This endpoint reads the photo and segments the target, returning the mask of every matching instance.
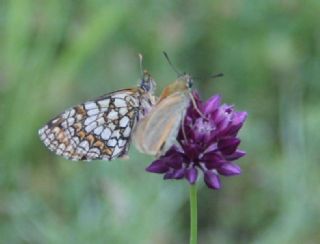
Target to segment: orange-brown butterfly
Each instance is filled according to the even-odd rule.
[[[158,157],[168,150],[176,141],[177,134],[185,116],[186,111],[191,101],[198,114],[202,115],[197,106],[191,90],[193,83],[192,77],[188,74],[182,74],[173,65],[166,52],[163,53],[168,62],[174,70],[179,75],[178,79],[164,89],[157,103],[152,108],[148,114],[138,123],[134,133],[133,140],[135,145],[140,152],[147,154],[154,155]],[[209,77],[213,78],[222,76],[224,74],[220,73]]]
[[[192,98],[191,92],[192,80],[190,76],[186,74],[181,76],[175,81],[164,89],[159,100],[145,117],[138,123],[134,132],[133,141],[138,150],[143,153],[152,155],[159,156],[174,144],[181,122],[185,115],[185,112]]]

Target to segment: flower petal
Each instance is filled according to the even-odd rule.
[[[185,178],[190,182],[188,183],[193,184],[197,181],[198,173],[197,169],[192,167],[192,168],[185,170]]]
[[[228,138],[222,139],[218,142],[218,147],[221,152],[225,155],[229,155],[234,153],[235,152],[237,148],[240,143],[240,139],[232,137]]]
[[[241,169],[240,166],[237,165],[232,163],[224,163],[226,164],[222,164],[217,170],[219,173],[225,176],[239,175],[241,173]]]
[[[235,112],[235,117],[233,119],[232,124],[234,125],[239,124],[243,124],[245,121],[248,115],[248,113],[244,111],[242,112]]]
[[[236,136],[238,132],[241,128],[247,117],[247,112],[239,112],[235,113],[234,117],[231,123],[226,127],[220,130],[222,131],[219,132],[219,136]]]
[[[161,160],[157,160],[153,162],[152,161],[151,165],[149,165],[146,169],[146,171],[153,173],[164,173],[168,171],[169,169],[168,165],[167,167],[165,161]]]
[[[220,152],[214,151],[210,151],[212,152],[205,153],[200,159],[200,160],[206,162],[215,161],[219,161],[224,158],[218,153]]]
[[[178,154],[174,154],[176,155],[171,155],[167,157],[166,157],[165,161],[167,166],[168,166],[175,169],[180,169],[182,167],[183,159],[182,155]]]
[[[189,159],[189,161],[194,161],[198,157],[200,152],[202,152],[202,149],[200,143],[197,144],[189,142],[185,142],[182,146],[183,146],[184,151],[186,155]]]
[[[209,100],[205,102],[204,107],[204,114],[209,114],[215,111],[220,105],[221,97],[219,95],[215,95],[213,96],[209,99]]]
[[[220,167],[223,163],[227,163],[226,162],[225,160],[221,161],[223,160],[219,161],[213,161],[205,162],[205,164],[206,168],[210,170],[212,169],[216,169]]]
[[[238,159],[246,155],[246,152],[241,150],[236,150],[233,154],[229,155],[227,155],[226,154],[225,159],[229,161],[233,161]]]
[[[217,109],[214,113],[212,117],[216,124],[220,123],[224,118],[225,120],[225,109],[220,107],[220,108]]]
[[[221,186],[220,179],[218,175],[211,171],[206,171],[204,175],[204,180],[207,186],[212,189],[219,189]]]
[[[184,177],[185,173],[185,168],[180,168],[182,169],[175,170],[173,176],[174,179],[182,179]]]

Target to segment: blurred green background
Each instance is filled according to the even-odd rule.
[[[265,1],[241,1],[237,0],[211,1],[174,1],[36,0],[2,0],[0,4],[0,129],[0,243],[138,243],[146,244],[187,243],[189,236],[188,184],[184,181],[164,181],[157,175],[145,173],[144,169],[154,159],[140,154],[131,146],[130,160],[107,162],[70,162],[50,153],[39,140],[37,130],[52,117],[71,106],[111,91],[137,85],[140,75],[137,53],[144,54],[144,64],[158,82],[158,92],[177,77],[162,55],[162,50],[166,50],[177,67],[194,75],[204,77],[222,71],[226,76],[217,80],[199,79],[195,85],[205,99],[216,93],[221,93],[224,102],[234,104],[238,110],[248,110],[249,116],[241,135],[242,141],[241,148],[249,154],[239,162],[243,171],[241,177],[223,178],[223,188],[219,191],[208,190],[199,180],[199,243],[320,243],[320,167],[319,163],[320,125],[320,30],[319,25],[320,1],[277,0]]]

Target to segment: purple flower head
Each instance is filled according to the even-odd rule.
[[[244,156],[245,152],[238,149],[241,140],[237,136],[238,132],[247,118],[247,112],[238,112],[234,110],[233,106],[225,104],[221,104],[221,100],[220,96],[216,95],[212,97],[206,102],[202,102],[199,97],[198,93],[194,92],[193,93],[198,110],[194,108],[192,102],[188,108],[184,120],[177,137],[178,144],[173,146],[162,156],[150,164],[146,170],[153,173],[164,174],[164,179],[180,179],[184,178],[194,185],[198,178],[199,172],[203,172],[205,184],[212,189],[219,189],[221,186],[220,179],[220,175],[227,176],[237,175],[241,173],[241,169],[234,161]]]

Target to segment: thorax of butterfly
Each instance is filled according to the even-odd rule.
[[[107,160],[111,160],[115,158],[126,156],[130,145],[132,133],[136,125],[151,109],[154,105],[156,101],[154,94],[156,83],[147,71],[145,71],[138,87],[120,90],[106,94],[97,98],[75,106],[66,110],[51,120],[39,130],[39,136],[47,148],[56,154],[72,160],[95,160],[100,159]]]

